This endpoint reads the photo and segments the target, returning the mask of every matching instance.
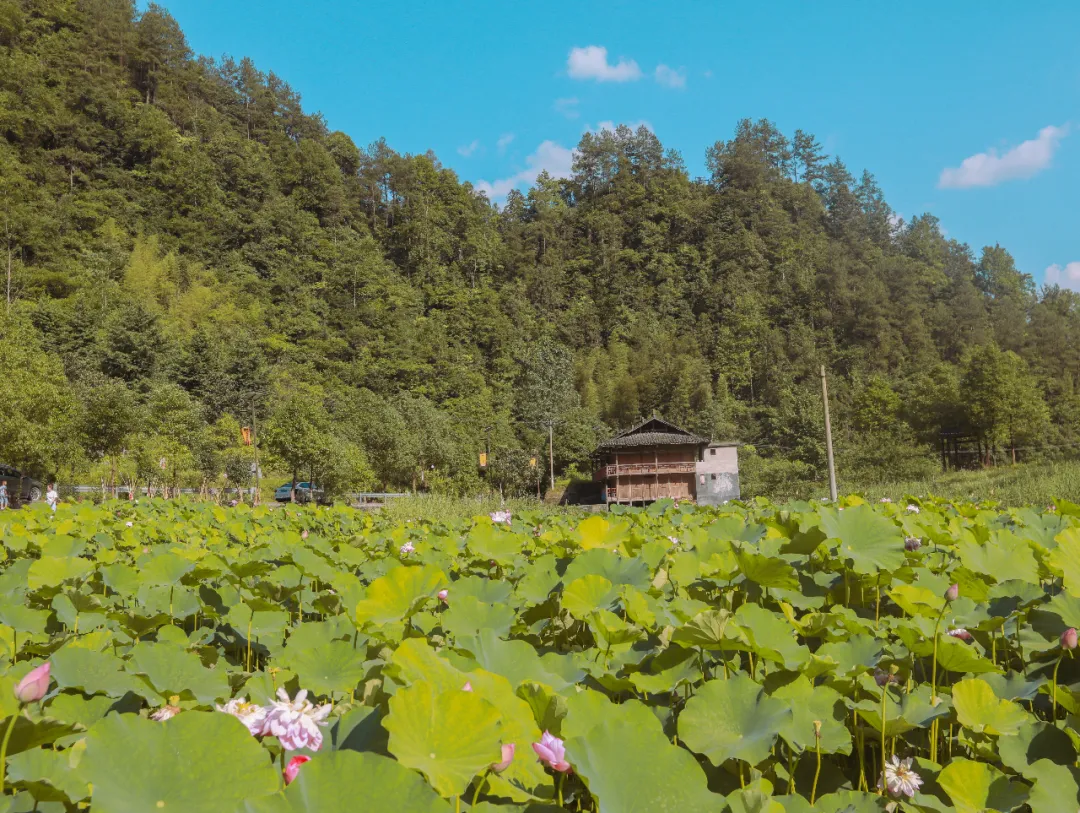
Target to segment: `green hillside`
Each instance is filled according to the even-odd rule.
[[[246,481],[251,451],[240,444],[240,426],[255,423],[269,465],[316,476],[330,487],[416,487],[464,493],[481,487],[476,454],[490,446],[493,481],[512,494],[536,488],[528,460],[546,442],[545,422],[555,422],[556,468],[583,463],[598,438],[655,411],[698,432],[745,441],[744,468],[758,490],[821,477],[824,459],[818,368],[829,367],[840,470],[859,481],[917,479],[933,471],[935,442],[941,428],[970,430],[998,449],[997,460],[1064,457],[1080,442],[1080,402],[1073,387],[1080,360],[1078,300],[1069,290],[1037,290],[1003,246],[970,247],[948,238],[930,214],[899,223],[870,172],[854,174],[803,131],[786,136],[767,121],[742,121],[707,150],[708,177],[691,179],[681,159],[645,128],[583,135],[570,180],[541,176],[533,189],[496,206],[431,155],[400,155],[382,140],[362,147],[304,108],[285,80],[249,62],[196,57],[167,11],[153,5],[140,15],[127,0],[0,0],[0,254],[6,291],[0,337],[0,460],[71,480],[157,479],[176,486]]]

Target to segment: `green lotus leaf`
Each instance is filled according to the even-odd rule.
[[[1024,777],[1033,783],[1027,802],[1031,809],[1031,813],[1075,813],[1080,807],[1080,772],[1074,766],[1057,764],[1049,759],[1040,759],[1025,768]]]
[[[600,548],[581,552],[569,563],[564,574],[564,584],[568,584],[575,580],[589,575],[602,576],[617,587],[630,586],[643,591],[648,589],[651,577],[649,567],[642,559],[625,557]]]
[[[70,688],[79,689],[89,694],[102,693],[115,698],[121,697],[129,691],[137,691],[138,685],[129,674],[123,672],[124,662],[110,652],[99,652],[68,645],[55,652],[51,657],[51,674],[60,688]]]
[[[495,804],[488,802],[481,802],[470,809],[470,813],[561,813],[566,809],[552,805],[539,803],[535,803],[518,805],[509,805]]]
[[[887,594],[907,615],[937,618],[946,603],[942,595],[922,586],[906,584],[897,584]]]
[[[1047,559],[1047,563],[1057,574],[1062,576],[1064,589],[1073,595],[1080,596],[1080,529],[1072,528],[1061,532],[1056,538],[1057,547],[1051,551]]]
[[[740,548],[735,551],[736,559],[740,570],[745,578],[764,587],[796,589],[800,585],[795,570],[789,563],[777,557],[765,556],[748,549]]]
[[[960,724],[978,733],[997,735],[1015,734],[1031,717],[1021,706],[1009,700],[997,698],[989,684],[978,678],[961,680],[952,687],[952,700]]]
[[[501,675],[507,679],[513,688],[527,682],[542,684],[557,692],[563,691],[580,682],[585,673],[567,656],[551,652],[540,656],[530,643],[520,640],[501,640],[494,630],[482,630],[475,638],[457,642],[472,654],[478,664],[486,671]]]
[[[567,758],[597,800],[599,813],[654,813],[658,811],[678,811],[682,813],[712,813],[723,808],[724,798],[709,791],[706,776],[697,761],[685,750],[675,746],[661,733],[637,726],[627,720],[619,720],[609,725],[595,726],[586,734],[566,740]]]
[[[992,661],[978,654],[977,650],[970,644],[949,636],[942,634],[938,647],[938,668],[951,672],[963,674],[981,674],[1001,671]]]
[[[821,509],[821,527],[828,537],[838,541],[838,557],[849,562],[856,573],[874,575],[882,571],[890,572],[899,568],[904,562],[905,557],[903,532],[895,523],[875,511],[867,505],[857,505],[840,512],[829,509]]]
[[[605,727],[620,722],[627,722],[642,730],[646,730],[657,735],[663,735],[663,728],[660,721],[649,707],[637,700],[632,700],[618,704],[611,702],[607,696],[591,689],[571,694],[566,700],[567,713],[562,726],[563,738],[587,736],[595,727]]]
[[[998,751],[1002,764],[1018,773],[1023,773],[1029,766],[1040,760],[1048,759],[1061,765],[1072,765],[1076,761],[1077,751],[1069,737],[1064,731],[1044,721],[1030,719],[1018,729],[1015,736],[1003,737],[998,740]]]
[[[861,673],[877,664],[881,659],[882,643],[872,635],[861,633],[852,636],[845,640],[828,642],[822,645],[815,654],[818,658],[830,660],[835,663],[834,671],[839,675],[849,675],[853,673]]]
[[[400,763],[380,755],[350,751],[336,751],[318,754],[301,768],[297,778],[285,791],[285,797],[292,813],[353,813],[358,810],[367,813],[450,813],[451,807],[428,786],[420,776]]]
[[[139,566],[140,581],[143,585],[167,587],[177,585],[184,576],[195,568],[195,563],[170,551],[166,551],[157,555],[147,561],[140,561]]]
[[[813,750],[816,745],[814,721],[821,722],[821,749],[823,753],[834,753],[849,754],[851,750],[851,734],[847,726],[847,709],[842,696],[829,686],[815,686],[805,676],[799,675],[795,679],[773,691],[771,697],[789,704],[793,714],[784,724],[779,733],[789,745],[798,751]]]
[[[786,806],[773,798],[773,785],[767,779],[761,778],[746,785],[746,787],[732,793],[727,799],[728,806],[731,813],[787,813]]]
[[[324,558],[306,547],[297,546],[291,549],[290,556],[294,564],[307,576],[328,582],[332,580],[334,575],[334,569]]]
[[[695,646],[712,649],[718,649],[723,646],[725,630],[731,617],[730,613],[726,610],[708,610],[700,613],[680,627],[676,629],[672,637],[672,642],[687,646]]]
[[[389,713],[383,724],[390,734],[388,749],[403,766],[422,772],[440,795],[446,798],[460,796],[476,776],[501,759],[501,726],[499,711],[476,691],[453,690],[438,692],[431,685],[421,683],[397,691],[389,702]]]
[[[533,560],[529,569],[513,589],[519,600],[529,605],[543,604],[560,583],[562,578],[557,571],[555,557],[551,555],[546,555]],[[496,584],[509,586],[504,582],[492,582]]]
[[[50,716],[30,718],[19,713],[16,717],[7,750],[9,756],[54,743],[60,739],[76,732],[76,724],[55,719]],[[9,714],[0,721],[0,730],[6,731],[11,723],[11,715]]]
[[[1031,549],[1026,541],[1007,531],[1000,530],[995,532],[986,544],[981,544],[970,538],[961,539],[956,546],[956,551],[965,567],[974,572],[996,579],[1004,573],[1011,580],[1018,580],[1032,584],[1039,584],[1039,568]]]
[[[638,628],[623,621],[620,617],[608,610],[601,609],[592,613],[588,618],[588,625],[600,649],[605,652],[609,652],[612,648],[624,644],[631,643],[643,637],[644,633]]]
[[[94,569],[94,564],[86,559],[75,557],[71,558],[43,557],[33,562],[28,572],[27,581],[29,589],[36,590],[46,586],[51,587],[58,586],[68,581],[83,581]]]
[[[295,649],[291,646],[286,647],[281,663],[296,673],[302,687],[318,695],[342,694],[351,697],[353,692],[366,675],[365,651],[353,648],[351,642],[337,640],[316,647]]]
[[[78,769],[85,748],[71,748],[61,751],[39,748],[35,748],[13,755],[8,762],[7,775],[10,782],[30,785],[36,799],[52,798],[78,802],[90,796],[89,784],[80,776]],[[33,786],[43,784],[54,790],[50,795],[47,790]]]
[[[470,576],[458,580],[451,583],[449,589],[451,603],[456,602],[459,597],[469,596],[487,604],[513,604],[511,597],[514,592],[514,585],[508,581]],[[540,564],[543,570],[544,564],[534,560],[530,565],[530,573]],[[553,570],[555,562],[554,557],[548,557]]]
[[[378,625],[397,622],[414,613],[422,602],[432,597],[448,583],[445,574],[439,568],[424,565],[395,567],[390,573],[375,580],[368,587],[365,599],[358,603],[356,610],[356,619],[359,627],[371,623]]]
[[[441,621],[443,628],[457,639],[474,637],[484,630],[491,630],[500,636],[508,635],[516,616],[513,608],[504,604],[490,604],[477,599],[469,595],[459,595],[455,594],[449,608],[443,613]]]
[[[779,731],[783,730],[792,720],[793,713],[789,703],[765,695],[762,687],[745,674],[737,673],[725,680],[713,680],[705,683],[687,703],[678,720],[679,737],[689,749],[705,756],[717,767],[728,759],[739,759],[755,766],[767,757]]]
[[[609,550],[614,550],[626,536],[626,525],[621,522],[612,522],[598,515],[594,515],[584,520],[578,525],[577,532],[581,548],[585,551],[603,548]]]
[[[796,670],[810,659],[810,653],[807,648],[797,642],[794,630],[790,623],[768,610],[755,603],[744,603],[737,609],[734,618],[747,641],[750,649],[764,658],[783,664],[787,669]]]
[[[131,813],[135,811],[183,811],[187,813],[232,813],[242,801],[272,794],[280,787],[280,779],[269,754],[236,718],[223,713],[188,711],[162,724],[134,715],[110,715],[93,726],[86,736],[86,750],[79,767],[80,777],[92,786],[92,807],[95,813]],[[137,759],[137,769],[133,769],[133,758]]]
[[[140,575],[138,570],[128,565],[120,563],[116,563],[102,566],[99,570],[106,585],[117,594],[127,596],[134,595],[137,591],[140,584]]]
[[[592,613],[599,609],[610,609],[618,598],[618,594],[611,582],[602,576],[594,575],[587,575],[568,583],[564,588],[561,599],[562,606],[574,617],[580,620],[584,620]]]
[[[988,810],[1008,812],[1025,802],[1028,794],[1026,787],[1012,780],[993,766],[963,758],[957,758],[950,762],[937,777],[938,784],[949,796],[957,813],[983,813]]]
[[[487,522],[476,525],[470,532],[467,538],[468,549],[476,558],[492,561],[504,566],[511,564],[521,551],[523,540],[521,536]]]
[[[935,700],[932,696],[929,685],[919,685],[913,691],[901,693],[899,703],[893,690],[888,694],[886,704],[886,732],[888,736],[899,736],[913,729],[928,728],[934,719],[947,716],[951,710],[952,706],[948,698],[939,694]],[[856,706],[859,716],[876,730],[880,731],[882,725],[880,699],[859,701]]]
[[[144,675],[163,700],[173,695],[193,698],[202,704],[208,705],[229,697],[231,693],[227,678],[223,670],[212,670],[205,667],[197,655],[167,644],[158,644],[142,642],[133,648],[126,670],[133,674]]]
[[[670,647],[649,661],[646,670],[631,673],[629,679],[638,691],[653,694],[671,692],[684,685],[692,685],[702,677],[702,671],[699,665],[699,657],[696,651],[675,645]]]

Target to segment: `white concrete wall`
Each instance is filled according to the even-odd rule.
[[[696,474],[697,504],[714,505],[725,501],[739,498],[740,494],[738,460],[738,452],[735,446],[713,446],[705,448],[704,459],[696,464]]]

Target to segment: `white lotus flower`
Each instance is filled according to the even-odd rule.
[[[879,502],[882,504],[890,504],[893,502],[890,498],[886,497],[882,497]]]
[[[163,722],[173,717],[182,711],[181,708],[170,704],[162,707],[150,715],[150,719],[157,722]]]
[[[403,544],[399,549],[400,555],[404,556],[414,552],[415,548],[411,542],[411,541]]]
[[[680,543],[679,539],[674,536],[667,536],[668,539],[672,547],[678,547]]]
[[[496,511],[490,514],[491,521],[496,524],[511,524],[511,511],[507,510],[508,511]]]
[[[913,504],[908,504],[906,507],[906,511],[909,513],[917,514],[921,513],[919,507]]]
[[[885,787],[891,795],[897,796],[902,795],[912,798],[919,789],[923,781],[911,767],[912,758],[901,760],[894,754],[886,764],[883,779]],[[878,782],[878,788],[882,789],[882,781]]]
[[[278,701],[274,701],[268,712],[262,730],[262,734],[277,737],[285,749],[290,751],[306,748],[315,752],[321,748],[323,737],[321,727],[327,725],[325,721],[332,709],[332,705],[328,704],[316,706],[307,701],[307,690],[300,690],[292,701],[284,688],[279,688],[277,692]]]
[[[248,703],[244,697],[230,699],[224,706],[216,705],[217,710],[231,715],[238,718],[248,729],[253,736],[259,736],[263,733],[263,729],[268,713],[268,709],[253,703]]]

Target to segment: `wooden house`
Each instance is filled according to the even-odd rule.
[[[594,454],[596,465],[594,480],[601,484],[602,499],[608,503],[644,503],[664,498],[695,501],[699,504],[718,504],[739,497],[737,443],[714,443],[708,438],[694,434],[657,417],[643,421],[599,445]]]

